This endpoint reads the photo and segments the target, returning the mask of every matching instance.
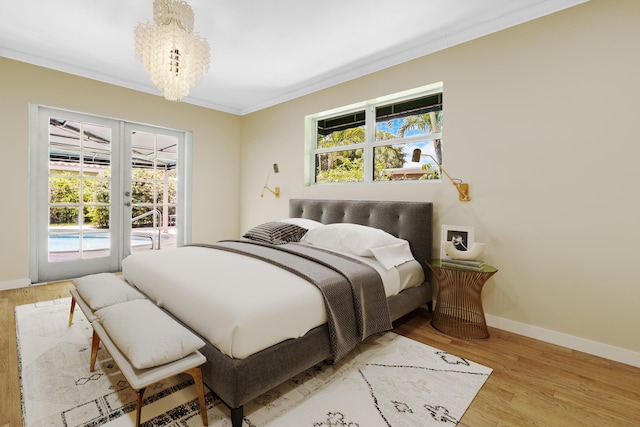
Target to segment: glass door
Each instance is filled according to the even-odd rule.
[[[190,177],[186,166],[190,158],[190,133],[124,122],[117,120],[37,106],[31,106],[31,132],[30,169],[31,183],[30,252],[30,278],[33,283],[67,279],[94,273],[120,271],[122,259],[136,251],[168,249],[190,240]]]
[[[129,154],[127,161],[131,166],[124,180],[124,192],[127,222],[125,226],[125,241],[130,243],[125,249],[125,257],[132,252],[174,248],[181,242],[184,234],[180,232],[183,218],[178,214],[179,198],[182,194],[178,187],[180,169],[178,160],[180,149],[184,144],[184,132],[175,131],[136,124],[125,124],[125,145]]]
[[[113,207],[121,204],[119,195],[120,181],[119,154],[120,139],[119,122],[98,117],[40,108],[38,122],[40,142],[32,153],[32,167],[31,174],[37,183],[36,222],[37,238],[30,240],[36,251],[37,266],[35,270],[37,281],[49,281],[78,276],[96,271],[117,271],[120,259],[120,235],[118,226],[122,211]]]

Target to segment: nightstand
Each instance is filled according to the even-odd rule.
[[[498,271],[494,266],[485,265],[478,270],[459,267],[444,266],[440,259],[426,261],[438,283],[438,293],[431,323],[434,328],[446,334],[463,339],[482,339],[490,337],[486,322],[481,297],[481,292],[486,281]]]

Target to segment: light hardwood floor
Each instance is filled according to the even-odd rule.
[[[430,325],[430,312],[419,310],[395,323],[395,332],[426,344],[488,366],[494,370],[458,425],[462,427],[507,426],[588,426],[607,427],[640,426],[640,369],[495,329],[490,329],[491,336],[488,340],[466,341],[446,336],[434,330]],[[14,306],[69,296],[70,281],[0,292],[0,427],[22,427],[15,330]]]

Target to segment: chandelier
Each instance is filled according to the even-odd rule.
[[[193,32],[194,24],[194,14],[192,9],[185,1],[175,0],[154,0],[153,4],[154,22],[139,23],[134,31],[135,54],[153,83],[168,101],[179,101],[188,94],[195,85],[209,69],[210,59],[210,50],[207,41],[198,34]]]

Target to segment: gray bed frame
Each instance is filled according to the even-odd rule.
[[[208,359],[202,369],[204,383],[231,409],[232,427],[241,427],[243,419],[243,405],[303,371],[331,357],[328,329],[326,324],[311,330],[303,337],[282,342],[243,359],[230,358],[208,343],[201,351]],[[431,258],[432,246],[432,203],[426,202],[378,201],[327,200],[313,199],[290,199],[289,216],[312,219],[326,224],[340,222],[355,223],[379,228],[408,241],[415,257],[423,266],[426,278],[430,277],[425,262]],[[393,321],[433,300],[431,283],[426,282],[420,286],[408,289],[388,299],[389,309]]]

